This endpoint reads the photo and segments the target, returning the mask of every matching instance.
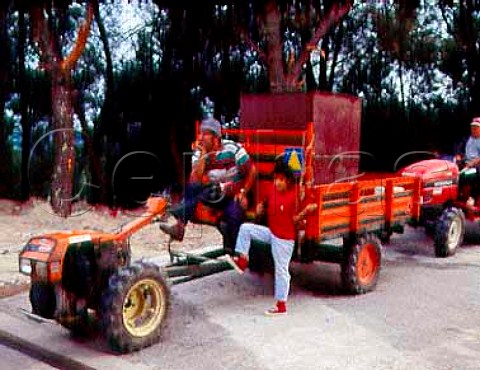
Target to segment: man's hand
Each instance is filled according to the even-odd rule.
[[[200,142],[197,147],[196,150],[198,150],[200,153],[200,157],[204,156],[207,152],[207,151],[205,147],[202,142]]]
[[[480,158],[474,158],[474,159],[467,161],[465,165],[466,168],[470,168],[475,167],[480,165]]]
[[[246,210],[248,207],[248,200],[246,194],[245,189],[242,188],[239,193],[236,194],[234,199],[239,203],[242,209]]]
[[[206,157],[208,153],[205,147],[202,143],[199,143],[199,144],[195,150],[200,152],[198,160],[193,164],[191,176],[192,180],[197,182],[201,182],[204,174]]]

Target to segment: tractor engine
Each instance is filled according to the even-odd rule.
[[[117,268],[128,264],[130,256],[128,239],[116,239],[110,234],[104,234],[93,231],[74,231],[72,232],[61,232],[33,238],[29,241],[20,254],[20,271],[31,277],[30,299],[34,313],[49,319],[54,318],[60,322],[74,318],[89,308],[96,309],[99,305],[103,289],[108,283],[108,279]]]
[[[426,226],[438,218],[446,203],[451,202],[456,200],[458,195],[458,188],[459,170],[457,165],[451,161],[438,159],[433,159],[429,160],[425,160],[414,163],[400,170],[400,176],[416,177],[421,179],[421,210],[420,223]]]

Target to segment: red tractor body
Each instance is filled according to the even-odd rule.
[[[410,165],[401,170],[401,176],[414,177],[421,177],[422,185],[421,201],[423,206],[442,206],[448,201],[456,201],[458,194],[458,186],[459,170],[457,165],[451,161],[438,159],[424,160]]]

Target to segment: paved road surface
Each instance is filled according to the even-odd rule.
[[[15,370],[19,369],[30,370],[50,370],[55,368],[20,352],[3,345],[0,345],[0,352],[1,366],[2,370]]]
[[[120,356],[111,354],[100,338],[82,341],[72,339],[64,329],[53,323],[36,323],[26,318],[18,309],[29,308],[26,293],[0,300],[0,330],[34,342],[56,353],[67,354],[74,360],[96,369],[126,368],[131,369],[284,369],[435,370],[480,370],[480,237],[480,229],[469,224],[466,244],[453,257],[444,259],[435,258],[430,240],[419,230],[408,229],[404,235],[393,235],[390,245],[385,246],[384,265],[376,291],[360,296],[344,296],[340,291],[337,264],[292,265],[293,281],[288,317],[271,318],[263,316],[263,311],[272,303],[272,278],[248,273],[242,276],[229,271],[172,288],[172,309],[166,325],[161,343],[136,353]],[[30,364],[0,346],[0,356],[7,358],[9,368],[14,369],[15,362],[22,361],[18,369],[29,368]]]

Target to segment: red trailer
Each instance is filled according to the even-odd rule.
[[[393,232],[402,232],[405,224],[419,219],[420,205],[420,180],[413,177],[394,176],[363,179],[358,175],[359,155],[361,101],[357,98],[340,94],[312,93],[308,94],[249,95],[241,97],[240,129],[223,130],[225,135],[242,143],[255,162],[258,172],[258,179],[253,191],[253,206],[260,200],[272,179],[271,175],[276,160],[281,156],[298,172],[298,185],[302,203],[316,203],[318,207],[316,212],[308,217],[298,237],[293,260],[303,262],[323,261],[341,264],[342,281],[346,291],[353,293],[363,293],[373,289],[378,279],[381,263],[381,239],[387,240]],[[250,269],[259,271],[272,266],[269,246],[255,244],[250,250]],[[202,205],[197,211],[197,222],[216,224],[215,215]]]

